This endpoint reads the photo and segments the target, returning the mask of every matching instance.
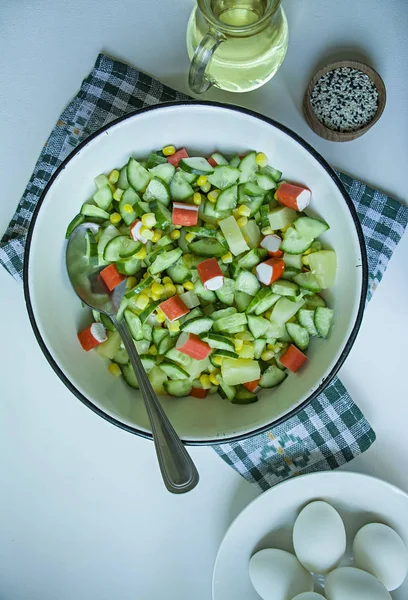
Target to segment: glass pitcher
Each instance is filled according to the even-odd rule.
[[[197,4],[194,8],[190,17],[187,30],[187,48],[191,64],[189,76],[189,86],[194,93],[203,93],[212,85],[231,92],[246,92],[256,89],[271,79],[282,63],[286,53],[288,42],[288,30],[287,21],[279,0],[197,0]]]

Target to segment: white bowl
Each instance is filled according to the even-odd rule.
[[[284,172],[285,179],[303,183],[313,191],[310,213],[322,216],[332,227],[321,239],[338,253],[337,285],[324,295],[335,312],[334,326],[328,340],[313,339],[309,349],[307,366],[297,374],[293,374],[278,388],[261,392],[259,402],[245,406],[234,405],[215,395],[204,399],[162,397],[162,403],[177,432],[185,442],[195,444],[212,444],[235,440],[263,431],[293,415],[321,392],[335,375],[351,349],[361,323],[367,287],[367,264],[363,235],[354,207],[332,170],[319,155],[300,138],[282,125],[245,109],[213,103],[195,102],[179,102],[144,109],[116,120],[91,136],[70,155],[56,172],[47,186],[34,213],[26,245],[24,280],[25,297],[30,318],[37,339],[46,357],[55,371],[71,391],[91,409],[117,426],[146,437],[152,437],[147,416],[140,394],[131,389],[120,379],[111,376],[104,361],[94,352],[84,353],[77,340],[77,330],[89,323],[89,311],[82,308],[69,283],[64,262],[66,227],[81,205],[93,193],[94,177],[125,163],[129,156],[144,157],[153,149],[161,148],[169,143],[189,149],[190,154],[208,155],[216,150],[228,154],[242,154],[254,148],[266,152],[273,166]]]

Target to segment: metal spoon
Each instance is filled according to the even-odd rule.
[[[144,369],[132,338],[125,322],[117,319],[117,312],[125,291],[125,281],[110,293],[99,276],[103,267],[90,264],[86,254],[86,230],[96,233],[98,225],[91,223],[83,223],[74,230],[69,239],[66,250],[66,266],[72,286],[79,298],[92,309],[102,312],[110,318],[121,337],[128,354],[137,379],[150,421],[158,460],[164,482],[168,490],[173,493],[183,493],[189,491],[195,487],[199,480],[197,469],[167,417],[152,387]]]

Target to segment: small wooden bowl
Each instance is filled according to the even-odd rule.
[[[383,81],[379,74],[371,67],[359,61],[351,60],[344,60],[328,64],[319,70],[310,81],[305,93],[303,103],[303,110],[305,118],[312,130],[321,137],[330,141],[344,142],[353,140],[361,136],[369,130],[378,120],[382,114],[386,103],[386,89]],[[369,123],[360,128],[353,131],[338,132],[326,127],[316,116],[312,108],[310,100],[312,91],[318,80],[328,72],[343,67],[347,67],[359,70],[368,75],[371,80],[374,84],[378,93],[378,107],[376,113]]]

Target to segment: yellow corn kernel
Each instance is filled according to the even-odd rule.
[[[179,320],[175,320],[175,321],[170,322],[168,326],[169,331],[173,332],[177,332],[180,331],[180,324]]]
[[[159,309],[157,309],[157,313],[155,317],[157,322],[162,323],[166,320],[166,318],[163,312]]]
[[[124,204],[123,209],[123,211],[129,214],[131,214],[133,212],[133,208],[132,205],[127,203],[128,204]]]
[[[161,300],[162,296],[161,295],[151,294],[151,298],[153,301],[154,302],[159,302],[157,301]]]
[[[201,205],[202,201],[202,197],[200,193],[196,192],[193,196],[193,203],[198,206]]]
[[[218,386],[220,382],[218,375],[214,372],[209,375],[209,379],[212,384]]]
[[[141,218],[142,223],[145,227],[150,228],[154,227],[156,223],[156,218],[154,214],[155,213],[149,212],[151,213],[145,213]]]
[[[232,214],[236,220],[240,217],[239,212],[238,214],[238,210],[237,208],[232,210]]]
[[[270,311],[269,309],[268,311],[266,311],[264,315],[266,319],[270,320],[272,313],[271,309]]]
[[[221,366],[223,360],[221,356],[217,356],[213,358],[213,361],[216,365]]]
[[[266,351],[262,352],[261,357],[262,360],[267,361],[272,360],[270,359],[274,358],[274,352],[269,350],[264,350]]]
[[[152,230],[145,226],[142,226],[140,229],[140,234],[144,239],[151,240],[153,236],[154,235]]]
[[[176,153],[176,149],[174,145],[167,145],[169,146],[165,146],[162,150],[163,155],[166,156],[171,156],[175,154]]]
[[[237,223],[240,228],[245,227],[247,225],[248,221],[247,217],[240,217],[237,221]]]
[[[150,301],[148,296],[144,293],[143,293],[139,295],[135,302],[135,305],[138,309],[143,310],[147,307]]]
[[[170,237],[172,240],[176,240],[180,238],[180,232],[177,228],[170,233]]]
[[[291,317],[290,320],[289,318],[287,322],[292,323],[298,322],[297,321],[297,320],[296,316]]]
[[[205,374],[202,374],[199,379],[201,385],[203,389],[210,389],[211,385],[211,383],[209,375]]]
[[[147,271],[143,274],[143,278],[145,278],[149,277],[149,273]]]
[[[239,216],[243,216],[246,217],[250,216],[251,210],[249,207],[243,204],[238,207],[237,211],[239,215]]]
[[[209,192],[211,188],[211,184],[208,182],[206,182],[206,183],[200,186],[201,191],[206,194],[207,193]]]
[[[195,287],[193,282],[191,281],[187,281],[183,283],[183,288],[188,291],[194,290]]]
[[[180,295],[184,293],[184,289],[183,285],[179,284],[177,284],[176,287],[176,292],[179,296]]]
[[[108,184],[111,190],[112,194],[116,191],[116,188],[114,184],[110,182],[108,182]]]
[[[145,259],[147,254],[146,249],[144,246],[134,255],[136,259],[140,260],[144,260]]]
[[[243,348],[243,340],[235,338],[234,337],[233,342],[235,347],[235,351],[238,352]]]
[[[288,224],[288,225],[282,228],[281,229],[282,232],[286,232],[288,228],[289,229],[291,226],[291,224]]]
[[[110,183],[115,184],[116,184],[119,178],[120,173],[119,172],[117,169],[113,169],[115,170],[112,170],[108,177]]]
[[[275,344],[268,343],[266,346],[267,350],[273,351],[274,353],[275,349]]]
[[[202,175],[198,177],[197,181],[197,185],[200,187],[206,184],[207,182],[207,177],[203,175]]]
[[[274,230],[269,226],[261,229],[261,233],[266,236],[267,235],[272,235],[274,234]]]
[[[215,203],[220,193],[220,190],[216,189],[213,190],[207,194],[207,197],[208,199],[211,203]]]
[[[176,287],[172,282],[171,284],[167,283],[164,286],[164,292],[167,296],[171,296],[175,294],[176,294]]]
[[[185,239],[188,243],[190,243],[194,240],[195,236],[194,233],[189,232],[189,233],[186,234]]]
[[[228,252],[222,256],[221,259],[223,263],[227,264],[232,262],[233,258],[233,257],[231,252]]]
[[[136,286],[137,281],[136,277],[132,276],[129,276],[126,281],[126,289],[131,289]]]
[[[244,239],[247,244],[249,243],[249,236],[247,235],[243,235]]]
[[[119,365],[115,363],[111,363],[109,366],[109,370],[111,374],[117,377],[122,375],[121,369],[120,369]]]
[[[163,276],[162,283],[165,284],[171,284],[173,283],[170,277],[166,276],[164,278]]]
[[[154,282],[151,287],[152,294],[159,295],[163,294],[164,290],[164,286],[159,283],[155,282]]]
[[[262,168],[268,165],[268,159],[266,155],[262,152],[258,152],[256,156],[256,163]]]
[[[158,352],[156,347],[155,345],[151,345],[147,352],[147,354],[154,356],[156,356]]]
[[[113,199],[117,201],[121,201],[120,200],[124,192],[125,191],[120,188],[117,188],[114,193],[113,195]]]
[[[152,240],[150,240],[154,243],[158,242],[161,239],[162,235],[160,231],[159,230],[155,230],[153,234]]]
[[[110,215],[110,220],[113,225],[118,224],[121,220],[121,216],[119,213],[115,212]]]
[[[308,266],[309,264],[309,257],[307,256],[303,256],[301,260],[302,260],[302,264]]]

